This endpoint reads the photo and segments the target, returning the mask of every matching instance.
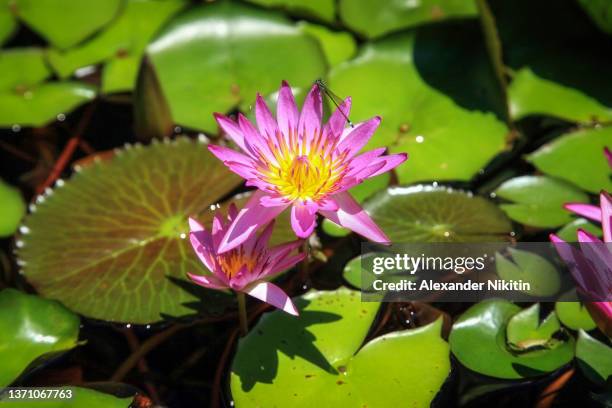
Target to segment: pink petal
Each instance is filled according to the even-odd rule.
[[[339,207],[337,203],[334,199],[330,197],[318,202],[317,202],[319,211],[320,210],[331,211],[337,211]]]
[[[269,147],[266,141],[259,132],[247,118],[243,115],[239,113],[238,118],[239,124],[245,139],[245,145],[254,158],[259,159],[263,156],[267,160],[276,162],[275,156],[271,152]]]
[[[278,262],[278,263],[274,265],[268,270],[264,276],[272,276],[291,268],[304,259],[308,255],[305,253],[299,253],[292,256],[285,257]]]
[[[209,151],[216,157],[224,163],[231,162],[239,163],[248,166],[252,166],[254,163],[253,159],[244,154],[237,152],[234,150],[223,146],[215,145],[208,145]]]
[[[269,282],[258,282],[244,292],[251,296],[263,301],[292,315],[298,316],[299,314],[294,304],[281,288]]]
[[[304,102],[298,125],[298,132],[302,134],[306,142],[308,143],[318,134],[321,129],[322,113],[322,101],[319,86],[315,84],[311,88]]]
[[[576,214],[589,219],[596,221],[601,222],[601,210],[596,206],[588,204],[578,203],[566,203],[563,207],[568,210]]]
[[[297,204],[293,204],[291,212],[291,224],[294,231],[299,238],[305,238],[309,237],[312,233],[316,225],[316,213],[314,213],[305,205]]]
[[[195,283],[206,288],[219,290],[228,289],[228,286],[219,280],[216,276],[210,275],[206,276],[187,273],[188,277]]]
[[[283,80],[279,93],[277,104],[277,117],[278,125],[282,133],[287,137],[296,129],[299,119],[299,115],[297,106],[293,94],[289,85],[286,81]]]
[[[327,134],[332,136],[336,139],[340,138],[345,127],[347,120],[346,118],[349,117],[351,106],[351,98],[347,97],[344,102],[337,107],[330,117],[325,128]]]
[[[261,199],[260,201],[261,205],[265,207],[283,206],[287,206],[292,202],[281,196],[275,197],[264,195]]]
[[[269,138],[275,137],[279,131],[277,123],[261,95],[257,94],[255,109],[256,120],[259,129],[261,133],[265,135]]]
[[[240,129],[240,127],[229,118],[219,113],[214,113],[213,115],[221,128],[241,149],[246,152],[247,151],[246,146],[244,142],[244,137]]]
[[[319,211],[321,214],[337,224],[353,231],[372,241],[385,244],[391,243],[388,238],[384,233],[354,199],[348,192],[343,192],[334,195],[333,197],[339,205],[339,209],[335,212],[331,211]]]
[[[219,246],[218,253],[224,253],[236,247],[244,242],[252,236],[258,228],[269,222],[284,210],[287,206],[265,207],[260,204],[261,197],[265,194],[258,189],[251,197],[243,209],[239,213],[228,229]]]
[[[369,120],[358,125],[354,128],[348,134],[340,143],[336,149],[340,152],[348,151],[348,157],[352,157],[367,144],[379,125],[381,120],[381,118],[377,116]]]
[[[394,154],[381,157],[374,161],[371,167],[375,166],[382,163],[383,164],[379,169],[372,173],[366,178],[374,177],[387,172],[393,169],[401,164],[406,161],[408,157],[407,153],[400,153],[398,154]]]
[[[605,242],[612,242],[612,198],[606,191],[602,191],[600,195],[601,219],[602,224],[603,236]]]
[[[214,252],[213,243],[211,238],[209,234],[205,231],[199,231],[197,232],[192,232],[189,234],[190,242],[194,251],[200,260],[206,267],[210,271],[214,273],[216,269],[216,265],[214,259]]]
[[[189,216],[188,221],[190,227],[190,231],[192,232],[205,231],[205,228],[195,219]]]

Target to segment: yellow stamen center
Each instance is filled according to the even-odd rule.
[[[239,247],[235,249],[219,255],[218,254],[217,261],[226,276],[231,279],[240,271],[242,267],[246,265],[248,271],[253,271],[258,262],[258,258],[254,256],[248,256],[244,251],[243,247]]]

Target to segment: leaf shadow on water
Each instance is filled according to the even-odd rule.
[[[193,283],[187,280],[181,279],[171,276],[166,277],[172,284],[177,286],[197,299],[195,300],[182,303],[187,309],[192,309],[194,313],[183,316],[171,316],[166,314],[162,314],[163,320],[168,321],[175,321],[178,319],[190,320],[198,317],[207,316],[217,316],[221,314],[229,308],[235,303],[235,298],[231,293],[216,290],[208,289]]]
[[[338,371],[333,367],[322,352],[315,344],[317,338],[307,327],[314,325],[332,323],[343,318],[338,314],[320,311],[302,310],[309,302],[303,299],[298,299],[296,304],[301,311],[299,318],[279,311],[264,314],[257,326],[252,329],[248,336],[240,340],[238,352],[232,365],[232,372],[240,378],[242,390],[248,392],[258,383],[264,383],[271,384],[277,375],[279,363],[278,352],[282,353],[293,360],[297,357],[307,361],[322,370],[335,375]],[[306,375],[307,379],[318,374],[314,372]]]

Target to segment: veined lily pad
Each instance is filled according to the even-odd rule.
[[[78,0],[12,0],[12,8],[16,16],[58,48],[67,48],[80,42],[107,24],[119,13],[122,0],[90,0],[86,1]]]
[[[505,136],[509,131],[495,113],[502,110],[503,102],[480,35],[480,26],[475,22],[437,26],[435,31],[428,27],[392,36],[379,41],[366,44],[356,58],[331,69],[328,78],[330,88],[339,95],[351,95],[353,102],[351,119],[356,123],[379,114],[383,119],[381,125],[369,143],[369,147],[389,146],[392,153],[407,152],[411,155],[408,163],[396,169],[400,182],[455,180],[468,180],[505,147]],[[466,50],[473,50],[468,56],[463,52],[448,50]]]
[[[361,347],[380,304],[372,302],[360,303],[359,292],[340,289],[333,292],[311,292],[295,300],[301,313],[299,319],[277,311],[266,314],[245,338],[241,340],[232,366],[231,383],[232,395],[237,408],[258,406],[273,407],[309,407],[314,406],[381,407],[409,405],[419,407],[428,407],[450,371],[448,344],[440,337],[442,319],[422,328],[391,333],[375,339]]]
[[[60,77],[64,78],[70,76],[79,68],[101,62],[105,63],[102,75],[102,93],[108,93],[126,91],[131,90],[134,86],[141,58],[146,47],[153,36],[167,20],[187,4],[184,0],[127,0],[123,11],[113,23],[107,29],[83,44],[65,51],[55,50],[50,50],[48,54],[49,62]]]
[[[554,342],[548,347],[527,350],[522,353],[514,353],[510,350],[506,333],[508,322],[521,311],[520,307],[504,300],[489,300],[478,303],[467,310],[455,323],[449,339],[452,352],[464,366],[481,374],[504,379],[518,379],[542,375],[555,370],[572,360],[574,347],[574,339],[568,334],[567,340]],[[520,336],[523,342],[530,341]]]
[[[15,231],[25,212],[25,203],[19,190],[11,186],[0,180],[0,237],[4,237],[12,235]]]
[[[589,312],[584,305],[579,302],[560,301],[555,303],[555,311],[560,321],[567,327],[573,330],[583,329],[584,330],[591,330],[597,327],[597,325],[591,317]],[[576,297],[575,292],[572,297]],[[569,296],[569,294],[563,296]]]
[[[495,257],[497,274],[503,279],[519,281],[521,280],[530,284],[530,289],[524,293],[534,296],[540,296],[544,297],[554,295],[559,291],[561,284],[559,273],[553,264],[543,257],[537,254],[528,251],[508,248],[512,261],[497,252]]]
[[[401,2],[390,0],[368,0],[364,1],[340,0],[339,5],[340,17],[347,26],[359,33],[369,38],[379,37],[386,33],[419,25],[451,18],[473,17],[477,15],[477,9],[474,2],[457,0],[428,0],[413,2]]]
[[[314,38],[306,34],[288,20],[273,11],[262,10],[237,3],[223,1],[195,8],[173,20],[148,48],[148,52],[170,106],[174,121],[181,125],[213,132],[218,129],[212,115],[215,111],[226,112],[234,108],[244,101],[254,101],[256,93],[269,94],[278,89],[282,79],[286,79],[292,86],[301,87],[309,86],[316,78],[323,76],[326,68],[325,56]]]
[[[42,50],[34,48],[17,48],[13,49],[0,51],[0,70],[3,74],[0,79],[0,127],[9,127],[15,124],[26,126],[41,126],[54,119],[59,114],[64,114],[72,110],[81,104],[95,98],[95,89],[91,86],[77,82],[42,82],[51,75],[45,63]]]
[[[2,365],[0,372],[0,388],[7,386],[29,367],[52,355],[69,350],[77,345],[79,329],[79,317],[57,302],[43,299],[33,295],[28,295],[13,289],[5,289],[0,292],[0,358]]]
[[[589,202],[589,197],[585,193],[568,183],[552,178],[540,176],[521,176],[506,181],[495,190],[496,196],[514,202],[510,204],[503,204],[499,206],[514,220],[530,226],[547,228],[557,227],[571,221],[573,217],[570,212],[563,208],[563,204],[570,202]]]
[[[156,143],[147,147],[136,146],[117,153],[113,159],[90,165],[78,172],[67,182],[61,181],[51,195],[37,198],[38,204],[26,218],[17,242],[18,252],[25,276],[43,296],[60,300],[68,307],[86,316],[104,320],[144,324],[161,320],[164,314],[174,316],[188,314],[201,296],[206,307],[215,307],[219,294],[207,291],[200,291],[186,280],[186,271],[199,272],[203,267],[197,259],[186,236],[188,232],[187,216],[201,214],[200,219],[204,221],[213,215],[208,209],[237,186],[242,181],[209,153],[204,142],[194,142],[184,137],[170,143]]]
[[[12,400],[8,401],[0,398],[0,407],[13,408],[32,408],[33,405],[42,408],[129,408],[134,397],[120,398],[91,389],[79,387],[60,387],[62,391],[66,392],[70,391],[72,395],[71,399],[40,400],[36,401],[30,400]]]
[[[268,7],[281,8],[291,14],[294,14],[300,16],[311,16],[327,22],[332,22],[335,18],[335,0],[246,0],[252,3]]]
[[[598,193],[602,190],[612,191],[612,173],[603,153],[605,147],[612,147],[612,126],[603,128],[587,129],[571,133],[556,139],[528,156],[528,160],[543,172],[549,175],[563,179],[593,193]]]
[[[508,239],[512,230],[511,222],[507,218],[493,203],[481,197],[443,187],[421,185],[409,187],[392,187],[380,192],[365,202],[364,207],[393,242],[494,242]]]
[[[603,343],[592,337],[583,330],[580,330],[576,344],[576,359],[578,360],[579,366],[586,376],[594,382],[601,384],[605,383],[612,375],[612,347]]]

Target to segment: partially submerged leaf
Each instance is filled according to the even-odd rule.
[[[523,352],[536,347],[551,348],[554,344],[556,340],[552,336],[559,331],[561,327],[560,322],[553,311],[540,323],[540,305],[537,303],[521,311],[510,318],[507,325],[506,333],[509,346],[519,351]]]
[[[538,254],[523,250],[508,248],[512,260],[508,259],[498,252],[495,257],[497,273],[503,279],[509,281],[522,281],[530,284],[530,289],[523,292],[530,295],[543,297],[555,295],[561,287],[561,280],[558,272],[554,265],[546,259]]]

